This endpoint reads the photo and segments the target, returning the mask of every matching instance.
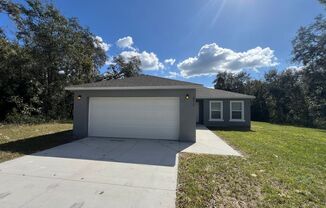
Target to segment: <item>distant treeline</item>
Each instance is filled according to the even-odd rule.
[[[296,36],[292,42],[293,46],[292,53],[292,61],[299,66],[293,67],[278,72],[275,68],[265,73],[264,79],[258,80],[252,79],[246,72],[234,73],[222,72],[217,74],[215,81],[215,88],[227,90],[235,92],[250,94],[256,96],[252,106],[252,120],[294,124],[322,128],[326,128],[326,19],[321,15],[316,18],[314,23],[308,26],[300,28]]]
[[[100,75],[99,70],[107,60],[106,52],[101,46],[101,40],[87,28],[81,26],[76,18],[65,18],[52,4],[42,3],[38,0],[26,0],[25,4],[14,3],[10,0],[0,0],[0,14],[8,14],[16,27],[15,33],[8,38],[6,31],[0,27],[0,122],[36,122],[54,119],[72,119],[72,95],[63,89],[68,85],[84,83],[104,79],[119,79],[130,76],[137,76],[140,72],[140,62],[137,58],[133,58],[127,62],[118,56],[113,59],[114,64],[110,65],[106,74]],[[252,120],[268,121],[282,123],[289,123],[315,127],[326,128],[326,19],[321,15],[315,18],[314,23],[305,27],[301,27],[293,41],[293,60],[299,67],[282,71],[271,70],[265,74],[265,78],[261,80],[254,80],[247,74],[243,72],[234,74],[225,72],[218,73],[215,82],[215,88],[254,95],[256,96],[252,106]],[[326,5],[325,0],[320,0],[321,4]]]

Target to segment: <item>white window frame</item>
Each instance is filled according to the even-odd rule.
[[[209,121],[224,121],[223,118],[223,101],[222,101],[213,100],[209,101]],[[221,118],[219,119],[215,119],[211,117],[211,114],[212,110],[211,107],[212,103],[220,103],[221,108],[220,110],[221,114]],[[218,110],[214,110],[212,111],[217,111]]]
[[[234,101],[230,101],[230,121],[240,122],[244,122],[245,121],[244,116],[244,101],[238,100],[232,100]],[[232,107],[232,103],[241,103],[242,108],[240,109],[242,109],[241,112],[241,119],[232,119],[232,111],[233,113]],[[235,110],[233,111],[237,111],[239,110]]]

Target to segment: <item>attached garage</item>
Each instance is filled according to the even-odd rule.
[[[118,138],[129,139],[174,140],[188,142],[196,142],[196,118],[195,114],[196,92],[196,87],[201,86],[193,83],[181,81],[146,75],[139,76],[113,80],[105,80],[97,82],[70,86],[65,89],[74,92],[73,132],[75,137],[81,138],[86,137]]]
[[[88,136],[95,137],[127,138],[161,139],[166,140],[179,140],[180,106],[179,97],[89,97]]]

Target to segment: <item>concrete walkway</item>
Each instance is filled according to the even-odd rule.
[[[175,141],[142,140],[132,139],[87,138],[30,155],[11,160],[0,164],[0,208],[33,208],[37,207],[56,208],[77,208],[94,207],[99,208],[103,207],[118,208],[143,208],[147,207],[164,208],[171,208],[175,207],[177,181],[178,152],[185,152],[224,155],[241,155],[222,140],[205,127],[197,127],[197,143],[183,143]]]
[[[182,150],[182,152],[194,153],[203,154],[225,155],[242,156],[239,152],[235,150],[219,137],[211,131],[204,126],[198,125],[196,131],[196,143],[195,143],[188,147]]]

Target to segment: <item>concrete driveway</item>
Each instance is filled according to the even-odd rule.
[[[37,207],[56,208],[65,207],[69,208],[92,207],[133,207],[137,208],[152,207],[175,207],[177,177],[178,151],[178,142],[142,140],[119,140],[100,138],[86,138],[31,155],[26,156],[9,161],[0,164],[0,208],[28,207],[33,208]]]
[[[37,153],[12,160],[0,164],[0,208],[33,208],[37,207],[56,208],[106,207],[115,208],[143,208],[148,207],[163,208],[175,207],[177,179],[178,152],[185,152],[230,155],[240,155],[214,134],[204,127],[197,127],[197,142],[193,144],[170,141],[97,138],[87,138],[63,145]]]

